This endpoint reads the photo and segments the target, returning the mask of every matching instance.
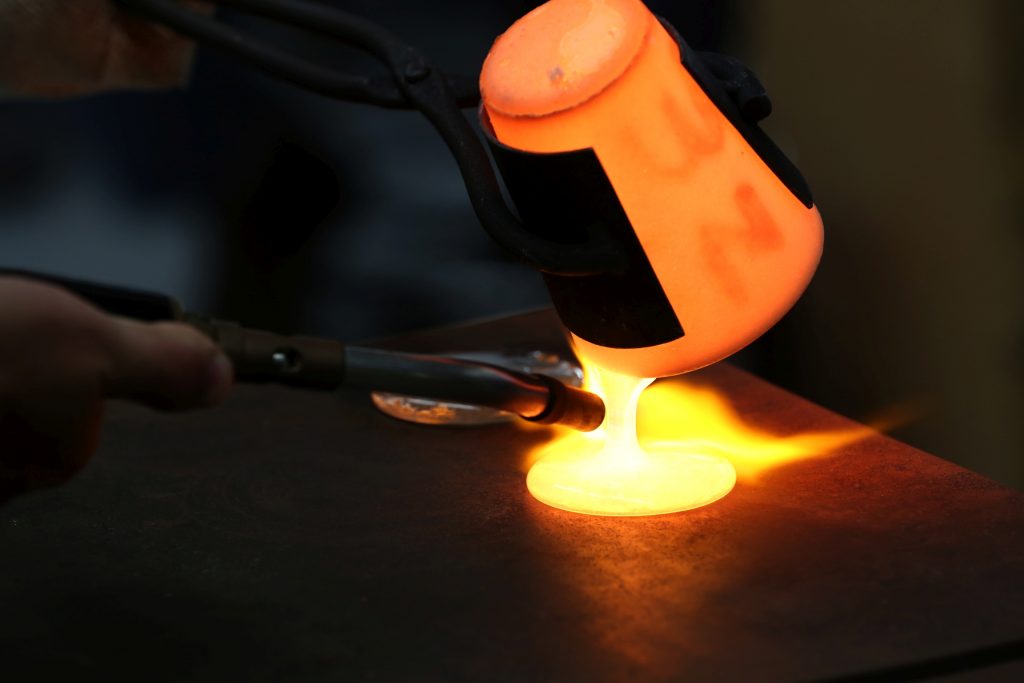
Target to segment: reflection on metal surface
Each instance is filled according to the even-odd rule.
[[[492,424],[519,420],[515,414],[490,408],[449,401],[445,401],[384,392],[372,392],[371,397],[376,407],[389,416],[409,422],[432,425],[469,426]],[[565,359],[557,354],[545,351],[536,350],[527,352],[510,352],[502,351],[441,354],[458,359],[491,364],[521,372],[541,374],[555,378],[570,386],[581,387],[583,380],[583,371],[574,361]]]
[[[806,432],[782,437],[751,427],[740,418],[720,391],[679,381],[662,382],[644,391],[652,380],[619,375],[587,363],[586,389],[604,396],[609,414],[602,428],[590,434],[565,433],[534,452],[526,483],[532,495],[547,505],[579,513],[618,516],[656,515],[695,508],[718,500],[732,489],[737,479],[750,482],[767,469],[801,459],[827,455],[842,446],[876,433],[872,428],[859,426],[828,432]]]

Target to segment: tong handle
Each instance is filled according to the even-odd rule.
[[[182,320],[184,313],[180,303],[172,297],[147,291],[96,283],[83,280],[19,269],[0,268],[0,276],[16,277],[38,281],[54,285],[67,290],[110,314],[147,322]]]
[[[508,207],[486,150],[461,109],[479,103],[479,89],[474,79],[452,79],[430,65],[421,53],[381,26],[326,4],[295,0],[210,0],[217,5],[222,5],[275,22],[319,33],[366,52],[387,67],[391,77],[353,76],[305,59],[185,7],[175,0],[116,0],[125,8],[190,38],[231,53],[268,74],[314,92],[345,101],[419,110],[430,122],[451,151],[463,177],[469,198],[482,226],[499,245],[533,267],[550,274],[580,276],[621,272],[629,266],[621,243],[600,224],[595,224],[596,234],[584,242],[565,244],[542,237],[529,230]]]
[[[294,337],[246,328],[231,322],[212,319],[187,312],[176,299],[162,294],[19,269],[0,269],[0,276],[20,277],[53,285],[64,289],[110,314],[146,322],[175,321],[187,323],[213,340],[232,359],[237,380],[249,383],[271,382],[316,389],[333,390],[343,383],[345,372],[345,346],[337,341],[307,337]]]

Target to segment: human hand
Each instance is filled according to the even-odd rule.
[[[215,405],[225,397],[233,382],[231,363],[210,340],[188,326],[177,323],[146,324],[109,316],[62,289],[16,278],[0,277],[0,503],[19,492],[64,482],[84,466],[98,446],[105,398],[126,398],[163,410],[178,410]]]
[[[127,88],[167,87],[179,84],[185,80],[191,59],[192,47],[189,41],[160,26],[126,13],[111,0],[0,0],[0,89],[24,95],[51,97],[69,96],[110,89]],[[209,5],[195,0],[183,0],[183,4],[209,12]]]

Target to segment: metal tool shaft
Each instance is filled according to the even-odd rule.
[[[176,300],[165,295],[20,270],[0,269],[0,275],[29,278],[62,287],[110,313],[147,321],[176,320],[192,325],[217,343],[233,363],[237,380],[245,382],[268,382],[330,391],[346,386],[484,406],[515,413],[525,419],[543,424],[561,424],[586,432],[597,428],[604,419],[605,406],[599,397],[542,375],[522,373],[492,365],[437,356],[347,346],[332,339],[276,334],[186,312]]]
[[[233,361],[238,379],[249,382],[269,382],[328,390],[346,386],[485,406],[514,413],[528,420],[546,424],[558,423],[584,431],[596,429],[604,419],[604,405],[600,398],[542,375],[522,373],[492,365],[444,357],[350,346],[332,340],[309,337],[291,337],[242,327],[234,323],[206,319],[186,313],[183,319],[210,336]]]
[[[513,412],[527,418],[534,418],[542,414],[547,406],[551,392],[549,386],[537,376],[513,372],[500,367],[448,358],[356,347],[347,347],[345,385],[381,390],[413,396],[442,397],[446,400],[491,407]]]
[[[559,424],[583,431],[592,431],[601,425],[605,415],[605,405],[599,396],[564,384],[544,375],[523,373],[492,365],[442,357],[354,347],[346,349],[346,385],[486,406],[514,413],[525,419],[542,424]]]

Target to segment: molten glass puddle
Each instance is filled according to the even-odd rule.
[[[733,488],[737,474],[728,460],[712,453],[689,452],[670,442],[640,445],[637,436],[637,406],[642,392],[654,380],[620,375],[601,368],[597,372],[600,388],[590,386],[604,397],[607,411],[605,422],[598,431],[579,439],[564,439],[546,448],[539,461],[530,469],[527,479],[528,490],[539,500],[554,507],[586,514],[616,516],[657,515],[700,507],[721,498]]]
[[[731,491],[737,479],[754,481],[765,469],[804,458],[826,455],[843,446],[878,432],[863,425],[829,432],[806,433],[780,437],[746,425],[718,391],[677,381],[661,383],[644,392],[653,380],[620,375],[586,363],[586,388],[604,397],[608,414],[601,428],[587,435],[569,431],[535,451],[526,482],[533,497],[553,507],[584,514],[612,516],[658,515],[695,508],[717,501]],[[642,393],[644,398],[638,419],[638,406]]]

